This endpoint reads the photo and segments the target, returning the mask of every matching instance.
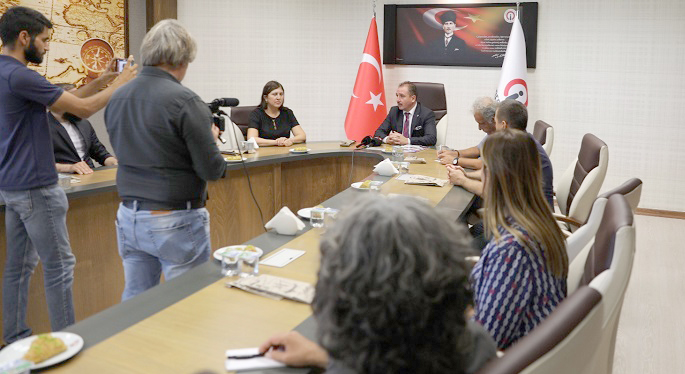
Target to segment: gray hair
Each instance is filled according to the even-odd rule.
[[[471,338],[465,327],[465,308],[471,301],[471,294],[467,286],[469,271],[464,259],[470,252],[470,238],[464,227],[417,199],[406,197],[380,198],[376,196],[357,201],[354,207],[344,212],[339,221],[323,235],[321,242],[321,261],[312,309],[317,320],[319,342],[333,358],[358,373],[436,373],[440,372],[463,373],[472,348]]]
[[[176,67],[192,62],[195,58],[197,50],[197,46],[195,41],[187,30],[176,20],[170,19],[166,19],[157,23],[145,36],[142,43],[140,53],[143,66],[154,66],[166,64]]]
[[[479,97],[474,101],[472,108],[472,114],[480,113],[486,122],[490,124],[494,124],[494,119],[498,104],[495,100],[489,97]]]

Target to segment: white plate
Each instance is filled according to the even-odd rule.
[[[245,245],[233,245],[235,246],[230,246],[221,248],[216,250],[213,255],[214,258],[220,261],[223,254],[223,253],[236,249],[242,249],[246,247]],[[260,258],[263,254],[263,251],[259,247],[255,247]]]
[[[297,214],[301,217],[306,219],[310,219],[311,217],[311,212],[312,208],[304,208],[299,210],[298,210]]]
[[[363,191],[368,191],[372,189],[370,188],[360,188],[360,187],[363,182],[356,182],[351,184],[351,187],[358,190]],[[379,187],[384,183],[380,181],[372,181],[370,187],[374,186]]]
[[[383,148],[382,150],[381,148],[381,152],[387,154],[392,154],[393,152],[392,148],[391,150],[387,150]]]
[[[307,153],[312,150],[308,148],[307,149],[306,151],[300,151],[296,150],[293,148],[292,147],[289,151],[292,153]]]
[[[230,160],[225,158],[223,159],[227,162],[239,162],[247,160],[247,158],[246,157],[242,157],[242,160]]]
[[[62,340],[67,345],[67,350],[53,357],[38,364],[34,364],[29,368],[32,370],[48,367],[64,361],[70,358],[80,351],[84,345],[84,341],[79,335],[67,332],[53,332],[51,335]],[[0,351],[0,362],[5,362],[20,359],[28,352],[31,344],[39,335],[34,335],[15,342]]]

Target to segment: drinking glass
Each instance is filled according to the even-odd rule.
[[[222,275],[227,276],[235,276],[240,274],[241,261],[240,257],[242,253],[238,251],[230,251],[222,254],[221,261],[222,266],[221,271]]]
[[[401,176],[405,174],[408,174],[409,164],[409,162],[399,162],[396,164],[396,168],[397,168],[399,173],[398,176]]]
[[[244,252],[240,258],[241,264],[241,268],[240,277],[248,277],[257,276],[259,272],[258,268],[259,262],[259,255],[256,253],[248,253]]]
[[[58,185],[64,189],[67,190],[71,188],[71,177],[70,175],[58,174]]]
[[[316,207],[318,208],[312,208],[310,212],[310,221],[313,227],[318,228],[320,228],[324,226],[324,222],[326,209],[324,208],[320,208]]]
[[[401,146],[393,146],[393,151],[392,156],[393,154],[393,160],[391,161],[395,161],[400,162],[404,160],[404,154],[403,147]]]

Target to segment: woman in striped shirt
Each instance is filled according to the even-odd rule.
[[[475,319],[489,331],[500,349],[506,349],[544,320],[567,295],[566,281],[568,270],[568,258],[566,252],[564,238],[552,215],[543,193],[540,160],[534,140],[524,132],[506,129],[489,136],[483,148],[485,209],[484,222],[486,231],[492,238],[483,251],[481,258],[472,271],[471,278],[475,302]]]

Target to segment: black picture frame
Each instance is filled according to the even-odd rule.
[[[512,24],[503,17],[511,17],[510,9],[516,9],[517,3],[481,3],[477,4],[386,4],[384,8],[383,61],[385,65],[422,65],[445,66],[501,67]],[[536,68],[538,2],[524,2],[519,4],[519,15],[526,42],[527,68]],[[436,47],[439,40],[445,40],[443,30],[436,28],[435,23],[447,10],[456,11],[457,17],[456,23],[463,26],[454,33],[460,44],[453,49],[444,47],[447,53]],[[464,19],[476,18],[477,28]],[[488,15],[485,20],[479,19],[481,14]],[[501,14],[502,18],[498,20],[496,14]],[[488,22],[479,25],[477,21]],[[444,9],[436,12],[435,9]]]

